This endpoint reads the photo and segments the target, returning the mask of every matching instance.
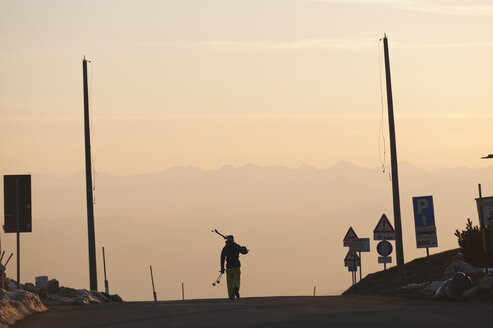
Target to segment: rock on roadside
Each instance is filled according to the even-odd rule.
[[[96,291],[92,291],[84,289],[75,289],[64,287],[60,287],[57,293],[53,294],[49,294],[43,301],[47,306],[54,305],[69,305],[86,304],[90,304],[110,302],[114,301],[113,297],[117,296],[121,303],[121,298],[117,295],[113,296],[112,294],[111,298],[106,296],[102,293]]]

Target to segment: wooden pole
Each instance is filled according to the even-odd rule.
[[[84,104],[84,123],[85,145],[85,157],[86,179],[86,190],[87,212],[88,236],[89,260],[90,290],[97,291],[97,278],[95,236],[93,201],[92,165],[91,163],[90,132],[89,107],[88,80],[87,77],[87,61],[84,57],[83,62],[83,82]]]
[[[401,283],[403,283],[405,278],[404,259],[403,250],[402,229],[401,220],[400,201],[398,177],[398,167],[396,145],[395,126],[394,121],[393,104],[389,55],[388,42],[386,35],[383,37],[385,64],[386,80],[387,100],[388,108],[389,130],[390,139],[391,161],[392,186],[393,194],[393,201],[394,223],[395,231],[396,251],[397,273],[397,280]]]

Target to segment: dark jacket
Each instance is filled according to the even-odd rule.
[[[248,250],[243,246],[241,246],[233,242],[227,241],[226,240],[226,244],[222,250],[221,255],[221,269],[223,269],[225,260],[226,260],[226,268],[234,268],[241,267],[241,264],[239,260],[239,254],[247,254]]]

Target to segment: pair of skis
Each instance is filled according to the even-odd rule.
[[[212,284],[212,286],[216,286],[216,284],[220,284],[220,281],[222,277],[223,273],[220,273],[220,274],[217,278]],[[219,232],[217,229],[213,229],[215,230],[211,230],[211,232],[215,233],[222,237],[224,238],[222,239],[227,239],[227,237]],[[248,248],[247,251],[249,251]]]

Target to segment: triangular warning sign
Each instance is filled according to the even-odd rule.
[[[349,251],[346,256],[344,260],[345,266],[348,267],[353,267],[360,266],[361,264],[359,256],[354,252]]]
[[[395,238],[395,231],[392,225],[388,219],[385,214],[383,214],[373,232],[374,234],[374,240],[394,240]]]
[[[349,246],[349,241],[353,239],[358,239],[357,235],[356,234],[352,228],[353,227],[350,227],[345,236],[343,240],[344,247],[345,246]]]
[[[355,261],[359,260],[359,256],[354,252],[349,251],[346,256],[344,260],[345,261]]]
[[[376,233],[395,232],[395,231],[392,225],[388,219],[385,214],[383,214],[373,232]]]

